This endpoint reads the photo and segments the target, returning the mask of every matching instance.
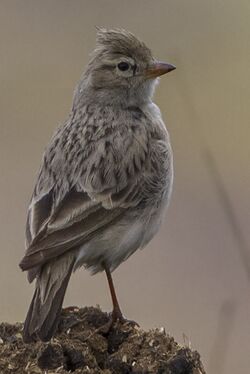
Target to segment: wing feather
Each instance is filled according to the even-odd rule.
[[[72,249],[82,244],[90,239],[92,235],[93,235],[104,229],[109,224],[115,221],[122,213],[123,209],[117,208],[111,211],[108,211],[99,204],[98,209],[90,213],[87,218],[85,217],[81,220],[77,221],[70,226],[59,230],[57,226],[57,231],[50,232],[46,237],[46,235],[28,248],[25,256],[21,262],[20,265],[23,270],[27,270],[33,267],[43,264],[49,260],[64,253],[68,250]]]

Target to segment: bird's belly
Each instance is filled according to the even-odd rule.
[[[83,265],[90,270],[93,274],[103,270],[103,264],[109,267],[112,272],[116,268],[139,248],[142,249],[153,237],[159,229],[164,214],[166,203],[162,203],[157,209],[155,206],[149,207],[140,211],[134,209],[128,212],[116,223],[108,228],[102,233],[93,238],[88,242],[79,248],[74,269],[75,270]]]

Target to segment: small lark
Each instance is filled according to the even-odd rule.
[[[90,269],[93,274],[105,270],[108,280],[113,304],[112,323],[123,318],[116,296],[110,273],[139,248],[143,248],[156,233],[160,225],[170,198],[173,176],[172,153],[168,133],[163,122],[159,108],[151,101],[158,77],[176,68],[172,65],[156,61],[148,47],[131,33],[121,29],[107,30],[102,28],[97,30],[97,46],[87,67],[75,91],[72,109],[66,122],[58,128],[43,155],[42,163],[29,207],[26,232],[26,253],[20,264],[21,269],[27,271],[29,283],[36,279],[36,289],[25,321],[23,337],[26,342],[40,339],[46,341],[52,337],[57,327],[65,293],[72,272],[82,266]]]

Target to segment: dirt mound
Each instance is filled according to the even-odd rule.
[[[0,374],[21,374],[60,373],[66,374],[74,372],[76,374],[127,374],[131,373],[138,374],[204,374],[205,372],[201,363],[199,354],[186,347],[182,347],[176,343],[172,337],[166,334],[163,328],[146,332],[130,323],[118,324],[108,333],[100,332],[99,328],[109,321],[108,313],[103,313],[99,308],[83,308],[71,307],[63,310],[58,332],[55,337],[48,343],[37,342],[30,344],[24,344],[22,340],[22,323],[10,324],[4,323],[0,324]]]

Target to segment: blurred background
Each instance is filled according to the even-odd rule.
[[[181,343],[189,344],[200,352],[208,374],[243,373],[250,369],[250,313],[249,272],[250,210],[249,201],[250,181],[249,108],[250,86],[250,2],[246,0],[188,0],[137,0],[133,1],[113,0],[39,0],[0,0],[0,10],[0,197],[0,320],[13,322],[24,320],[34,287],[29,284],[17,265],[24,252],[24,230],[27,208],[44,148],[54,130],[67,116],[71,106],[73,90],[95,45],[95,25],[109,27],[121,27],[132,31],[150,46],[157,58],[176,64],[177,70],[161,79],[155,99],[161,109],[172,139],[175,163],[175,179],[173,196],[164,225],[157,236],[144,251],[137,252],[113,274],[121,305],[126,316],[139,322],[143,328],[163,326]],[[111,305],[106,279],[102,273],[92,278],[84,268],[72,277],[64,305],[99,305],[109,312]]]

